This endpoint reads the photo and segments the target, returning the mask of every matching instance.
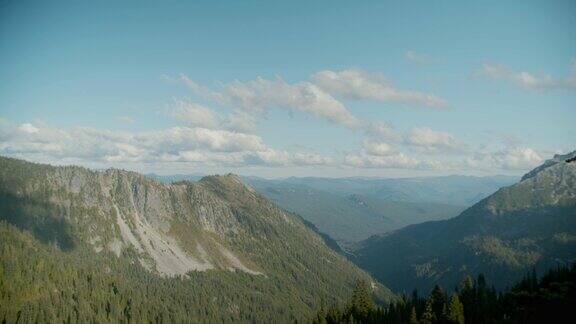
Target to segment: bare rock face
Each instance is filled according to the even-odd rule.
[[[78,167],[61,167],[37,166],[25,164],[24,168],[15,165],[15,174],[4,173],[2,179],[5,195],[21,201],[46,201],[51,212],[46,217],[57,219],[69,224],[75,238],[79,238],[81,242],[92,245],[94,250],[99,253],[106,251],[114,253],[119,257],[128,252],[134,252],[135,258],[147,269],[165,276],[183,275],[190,271],[204,271],[210,269],[224,269],[258,275],[264,274],[257,264],[245,264],[246,257],[233,247],[239,242],[254,239],[253,234],[242,225],[242,210],[250,210],[253,218],[269,225],[280,222],[290,226],[290,218],[246,186],[234,175],[207,177],[197,183],[187,182],[164,184],[151,180],[137,173],[114,169],[98,172]],[[27,168],[35,170],[23,178]]]

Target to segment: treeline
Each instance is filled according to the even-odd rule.
[[[334,306],[329,308],[321,308],[312,323],[374,323],[419,324],[506,323],[563,323],[573,321],[573,308],[576,304],[576,263],[569,267],[561,267],[549,271],[539,279],[534,271],[505,292],[498,292],[487,283],[483,275],[479,275],[475,280],[467,276],[459,286],[450,293],[446,292],[439,286],[435,286],[427,298],[420,296],[416,290],[409,296],[404,295],[387,307],[377,307],[370,297],[370,288],[366,282],[358,282],[351,298],[347,305],[343,307]]]

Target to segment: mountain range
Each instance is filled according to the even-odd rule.
[[[329,178],[307,177],[301,178],[293,177],[282,179],[267,179],[256,177],[241,177],[243,181],[285,210],[295,213],[314,225],[321,232],[338,242],[339,246],[347,250],[351,249],[356,243],[373,235],[382,234],[409,225],[432,220],[448,219],[456,216],[467,207],[496,191],[502,186],[509,185],[517,181],[518,177],[506,176],[474,177],[469,176],[446,176],[442,177],[386,179],[372,178]],[[155,179],[167,183],[182,180],[198,181],[201,177],[197,175],[174,175],[168,176],[150,175]]]
[[[0,156],[0,306],[0,320],[8,322],[45,322],[66,321],[89,322],[133,321],[280,322],[308,321],[323,304],[341,305],[350,298],[354,286],[361,282],[367,283],[372,296],[380,305],[399,300],[393,292],[428,291],[434,286],[455,287],[467,276],[482,274],[499,289],[505,288],[532,269],[539,271],[576,261],[576,156],[574,152],[557,156],[523,176],[517,183],[506,185],[512,178],[445,177],[426,179],[351,179],[295,178],[272,180],[239,177],[231,174],[183,180],[178,175],[167,179],[116,169],[97,171],[75,166],[54,167]],[[485,197],[468,207],[444,203],[453,199],[461,204]]]
[[[264,322],[301,320],[309,317],[321,302],[340,302],[348,298],[354,283],[359,280],[370,282],[374,296],[384,303],[393,298],[392,293],[346,259],[326,246],[323,239],[299,217],[282,210],[232,175],[204,177],[197,182],[182,181],[170,184],[161,183],[137,173],[114,169],[95,171],[76,166],[55,167],[0,156],[0,218],[1,222],[0,253],[0,304],[9,306],[1,308],[0,319],[17,319],[22,313],[51,322],[72,319],[78,321],[114,321],[127,316],[137,322],[151,320],[162,314],[170,316],[167,320]]]
[[[503,288],[524,275],[531,269],[541,270],[559,265],[568,265],[576,260],[576,161],[576,151],[566,155],[558,155],[523,176],[519,182],[501,189],[462,212],[459,216],[446,220],[427,222],[406,227],[391,233],[374,236],[362,242],[354,252],[353,260],[395,291],[410,291],[415,288],[428,292],[436,283],[446,287],[454,287],[467,275],[475,275],[482,273],[498,288]]]

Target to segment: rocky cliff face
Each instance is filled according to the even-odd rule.
[[[104,172],[96,172],[77,167],[43,167],[34,176],[22,178],[26,170],[5,168],[2,176],[4,195],[20,201],[41,201],[46,203],[50,214],[42,218],[60,219],[70,227],[71,234],[75,239],[90,244],[96,252],[110,251],[119,256],[128,250],[134,250],[138,261],[149,270],[164,275],[181,275],[191,271],[201,271],[214,268],[238,270],[257,275],[261,273],[254,264],[250,268],[241,261],[245,257],[230,249],[227,238],[231,235],[250,236],[239,223],[232,205],[220,197],[213,189],[219,184],[225,184],[239,195],[247,198],[246,204],[258,198],[232,175],[205,179],[197,183],[161,184],[135,173],[118,170],[108,170]],[[267,221],[272,222],[276,219],[287,219],[279,209],[267,215]],[[233,187],[229,186],[230,181],[238,184]],[[48,221],[41,218],[39,222]]]
[[[35,164],[7,158],[0,158],[0,198],[2,202],[0,217],[19,227],[33,232],[42,242],[59,245],[64,250],[82,246],[91,248],[96,253],[112,253],[118,257],[132,258],[151,272],[164,276],[184,275],[190,271],[222,270],[239,271],[256,276],[267,276],[278,270],[269,261],[285,257],[285,262],[292,262],[303,271],[322,271],[313,265],[293,258],[304,251],[297,250],[289,253],[290,248],[299,249],[304,245],[327,263],[336,265],[360,276],[365,276],[337,254],[325,247],[321,238],[311,231],[297,218],[281,210],[244,184],[234,175],[206,177],[197,182],[159,183],[137,173],[113,169],[99,172],[79,167],[54,167]]]

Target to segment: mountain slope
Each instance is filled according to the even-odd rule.
[[[574,152],[563,156],[558,156],[524,176],[519,183],[502,189],[468,209],[453,219],[409,226],[388,235],[373,237],[365,241],[355,253],[355,262],[393,289],[409,291],[414,288],[428,290],[437,282],[448,288],[456,284],[468,273],[474,274],[483,273],[498,287],[503,288],[531,268],[547,268],[559,263],[573,262],[576,257],[576,163],[566,161],[576,156]]]
[[[174,309],[170,314],[199,319],[209,318],[219,321],[291,321],[308,317],[322,300],[345,300],[357,279],[371,280],[367,275],[326,246],[321,238],[307,227],[299,218],[281,210],[232,175],[205,177],[197,183],[184,182],[163,184],[132,172],[113,170],[98,172],[78,167],[51,167],[8,158],[0,158],[0,218],[3,222],[1,272],[6,275],[0,284],[2,292],[9,291],[11,282],[22,282],[0,305],[0,315],[13,316],[19,312],[39,312],[46,299],[65,308],[91,302],[81,298],[86,295],[51,297],[52,291],[71,291],[66,286],[66,280],[58,281],[52,272],[60,261],[66,264],[66,278],[79,284],[89,284],[97,277],[97,283],[110,281],[122,286],[114,295],[123,311],[115,315],[104,306],[91,306],[92,311],[105,307],[107,320],[116,320],[128,313],[141,319],[166,315],[166,307]],[[384,301],[391,297],[390,291],[375,283],[373,292]],[[46,268],[28,280],[18,281],[40,262]],[[203,292],[203,298],[185,296],[196,288]],[[109,285],[97,286],[103,296],[109,293]],[[174,305],[168,303],[175,295],[183,298]],[[157,300],[159,305],[150,305],[149,300]]]
[[[457,176],[393,179],[363,178],[316,178],[312,177],[279,179],[273,180],[254,177],[243,177],[242,180],[248,183],[260,193],[286,210],[297,214],[314,225],[321,232],[336,240],[341,247],[348,250],[358,242],[373,235],[385,233],[412,224],[433,220],[447,219],[456,216],[466,207],[487,196],[503,186],[513,183],[518,178],[503,176],[481,177]],[[198,181],[199,177],[194,175],[177,175],[167,176],[149,175],[155,179],[167,183],[180,180]]]
[[[270,185],[256,186],[255,189],[284,209],[296,213],[315,225],[321,232],[325,233],[337,241],[341,246],[345,247],[374,235],[392,231],[407,225],[432,220],[448,218],[458,215],[464,208],[440,203],[428,203],[385,201],[369,196],[356,195],[342,196],[332,193],[311,188],[303,185],[287,184]]]

